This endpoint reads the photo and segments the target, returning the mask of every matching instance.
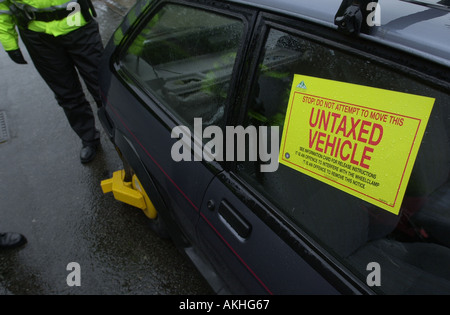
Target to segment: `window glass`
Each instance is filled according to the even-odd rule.
[[[450,94],[444,92],[410,78],[400,72],[377,63],[295,35],[272,29],[268,34],[258,70],[256,82],[252,89],[246,120],[246,126],[280,126],[280,141],[294,75],[299,74],[431,97],[436,100],[411,176],[399,215],[395,215],[360,199],[281,164],[276,172],[260,172],[260,162],[244,162],[239,164],[237,171],[243,179],[257,189],[269,200],[279,208],[288,219],[312,237],[365,283],[377,291],[392,294],[431,293],[450,293],[450,142]],[[372,261],[377,263],[379,274],[369,275]],[[371,275],[382,283],[371,282]]]
[[[194,8],[170,4],[164,6],[148,23],[130,45],[121,61],[130,73],[144,85],[162,104],[168,108],[186,125],[193,126],[193,118],[202,118],[203,125],[218,124],[222,119],[233,68],[243,32],[243,21]]]

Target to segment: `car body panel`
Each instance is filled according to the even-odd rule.
[[[142,184],[167,224],[176,244],[186,251],[189,257],[201,260],[202,272],[217,292],[263,294],[302,294],[375,293],[369,289],[344,266],[324,252],[322,248],[307,235],[293,228],[253,189],[238,179],[234,173],[236,165],[212,161],[174,162],[170,154],[175,140],[171,133],[178,120],[155,98],[150,96],[140,84],[133,79],[120,62],[121,47],[142,28],[146,20],[141,15],[151,15],[165,0],[148,0],[138,2],[125,18],[106,47],[101,66],[101,89],[104,106],[99,111],[99,118],[106,132],[138,176]],[[238,55],[231,88],[233,103],[227,105],[227,109],[235,111],[229,113],[227,122],[241,122],[244,109],[240,107],[248,96],[248,90],[239,90],[239,86],[249,87],[252,76],[258,56],[252,50],[259,51],[262,38],[257,31],[265,27],[265,19],[270,15],[301,21],[329,32],[335,32],[334,18],[341,1],[331,0],[316,1],[270,0],[238,0],[220,1],[197,0],[189,1],[178,0],[173,3],[189,4],[222,12],[229,10],[234,14],[239,14],[247,22],[245,43]],[[370,34],[362,34],[353,41],[359,45],[381,45],[386,50],[396,55],[405,53],[434,64],[436,68],[444,66],[444,77],[448,77],[450,42],[448,26],[450,15],[448,11],[400,1],[379,0],[382,25],[374,28]],[[193,150],[201,149],[201,139],[193,144]]]
[[[369,36],[362,37],[372,40],[379,41],[386,45],[390,45],[404,50],[410,53],[415,53],[421,55],[425,53],[431,58],[448,66],[449,65],[448,56],[450,49],[450,39],[448,35],[448,25],[450,21],[450,12],[447,6],[442,6],[442,9],[438,9],[404,1],[384,0],[379,0],[378,5],[379,15],[381,19],[381,25],[374,27]],[[230,0],[233,2],[244,4],[249,4],[262,9],[280,13],[286,15],[319,23],[332,28],[336,28],[334,21],[335,15],[339,8],[341,2],[337,0],[305,1],[280,0],[275,2],[270,0]],[[441,38],[443,41],[436,41],[435,38]]]

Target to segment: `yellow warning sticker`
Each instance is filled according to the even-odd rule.
[[[418,151],[434,104],[435,99],[426,97],[300,75],[295,75],[284,125],[279,159],[280,163],[393,213],[398,214]]]

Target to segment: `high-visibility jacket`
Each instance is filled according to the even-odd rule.
[[[135,22],[138,17],[140,12],[152,2],[151,0],[139,0],[130,10],[127,15],[117,29],[113,35],[114,44],[118,46],[124,37],[126,33]],[[141,31],[134,40],[128,49],[128,52],[137,56],[141,56],[142,54],[146,37],[150,32],[152,27],[159,19],[159,13],[152,18],[152,19],[148,25],[143,29]]]
[[[15,50],[19,48],[18,41],[18,35],[14,18],[9,7],[14,3],[20,8],[22,6],[27,5],[29,10],[37,12],[67,9],[69,4],[74,2],[74,0],[0,0],[0,41],[6,51]],[[32,31],[45,33],[55,36],[59,36],[67,34],[85,25],[86,21],[85,20],[80,12],[75,12],[69,17],[67,17],[61,20],[46,22],[40,21],[31,21],[28,26],[28,29]],[[69,23],[68,18],[78,21],[80,23]]]

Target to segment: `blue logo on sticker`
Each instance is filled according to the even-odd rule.
[[[305,89],[306,91],[307,88],[305,83],[303,82],[305,81],[300,81],[302,82],[298,84],[297,87],[298,88]]]

